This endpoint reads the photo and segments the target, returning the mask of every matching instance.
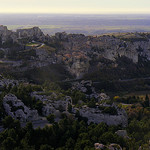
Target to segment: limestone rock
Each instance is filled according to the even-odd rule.
[[[121,126],[126,127],[128,123],[128,120],[127,115],[125,111],[121,109],[122,110],[118,109],[117,111],[117,115],[113,115],[102,113],[98,108],[96,109],[97,108],[82,107],[83,108],[79,109],[79,112],[82,117],[86,117],[88,120],[88,124],[90,124],[92,122],[99,124],[99,123],[103,122],[107,124],[108,125],[123,125]]]
[[[110,144],[108,147],[109,150],[122,150],[121,146],[117,144]]]
[[[61,112],[68,112],[68,106],[71,105],[72,105],[72,98],[70,96],[66,96],[58,99],[59,94],[58,96],[56,93],[52,93],[52,94],[48,96],[44,95],[42,95],[42,92],[34,92],[30,94],[32,95],[31,96],[36,98],[36,100],[39,100],[43,102],[44,104],[43,109],[42,107],[42,112],[44,116],[48,116],[50,114],[55,114],[56,112],[56,115],[58,111]],[[57,116],[59,116],[58,114]]]
[[[103,150],[105,147],[106,149],[105,145],[99,143],[95,143],[94,145],[96,150]]]
[[[94,146],[96,150],[106,150],[104,149],[113,150],[122,150],[121,146],[117,144],[114,143],[107,146],[99,143],[95,143]]]
[[[3,99],[3,105],[6,112],[6,113],[15,119],[19,119],[19,120],[24,122],[25,121],[29,121],[38,120],[39,118],[39,116],[37,110],[32,110],[26,106],[25,106],[23,102],[16,97],[15,95],[11,94],[7,94]]]
[[[124,138],[129,138],[127,134],[127,131],[125,130],[117,130],[119,131],[115,132],[118,136],[120,136]]]
[[[13,80],[4,78],[0,80],[0,87],[4,87],[4,86],[8,87],[10,84],[12,87],[18,85],[20,83],[16,80]]]
[[[17,33],[19,39],[24,38],[29,38],[33,39],[44,40],[44,38],[45,38],[43,33],[39,27],[32,27],[34,28],[26,29],[18,29],[16,33]]]
[[[1,42],[0,40],[1,43],[0,44],[2,44],[8,41],[12,41],[11,40],[14,42],[18,41],[17,40],[17,35],[13,32],[9,30],[8,30],[6,26],[0,25],[0,34]]]
[[[80,82],[75,82],[72,87],[73,90],[78,90],[84,93],[85,93],[87,98],[94,98],[98,100],[99,103],[101,100],[108,100],[111,98],[107,95],[105,94],[107,93],[98,93],[96,92],[94,86],[93,88],[93,84],[91,80],[83,80]]]

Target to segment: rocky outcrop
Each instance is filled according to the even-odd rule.
[[[32,95],[30,96],[35,97],[36,100],[38,100],[42,101],[44,105],[42,111],[44,116],[48,116],[50,114],[55,114],[59,118],[61,113],[67,113],[69,112],[73,114],[74,116],[78,111],[80,115],[80,116],[85,117],[88,119],[88,123],[94,122],[95,123],[99,123],[103,122],[107,124],[108,125],[122,125],[123,127],[127,126],[128,122],[127,115],[125,111],[121,109],[120,109],[114,104],[110,105],[103,103],[105,104],[100,104],[95,107],[97,108],[90,108],[86,106],[82,106],[81,108],[76,108],[76,107],[72,105],[72,100],[70,96],[63,96],[60,94],[52,93],[48,96],[44,95],[43,92],[34,92],[30,94]],[[116,110],[116,112],[115,114],[109,113],[111,114],[103,112],[99,107],[102,106],[103,108],[108,107],[112,108]],[[89,81],[82,81],[83,84],[83,82],[90,86],[92,83]],[[69,109],[69,105],[72,106],[72,110],[70,112]],[[102,96],[106,95],[103,92],[103,94],[101,93]],[[107,98],[109,97],[107,96],[106,96]],[[105,96],[104,99],[105,101]]]
[[[127,131],[125,130],[119,130],[115,132],[118,136],[125,138],[129,138],[127,134]]]
[[[83,80],[80,82],[75,82],[72,87],[72,90],[78,90],[84,93],[85,93],[87,99],[88,98],[94,98],[98,101],[96,102],[99,102],[103,100],[108,100],[111,98],[105,93],[100,93],[96,92],[95,87],[93,87],[93,84],[91,80]]]
[[[80,108],[73,107],[73,113],[79,112],[81,116],[87,118],[89,125],[91,122],[98,123],[96,124],[103,122],[107,124],[108,125],[122,125],[123,127],[127,126],[128,122],[127,114],[126,114],[125,110],[121,109],[116,106],[117,105],[113,103],[111,104],[107,104],[106,102],[111,99],[110,98],[109,96],[104,93],[97,93],[95,90],[95,89],[92,84],[92,81],[88,80],[88,81],[83,80],[80,82],[75,82],[73,85],[72,90],[78,90],[85,94],[87,99],[89,99],[94,98],[96,102],[95,107],[96,108],[91,108],[86,105],[85,105]],[[104,111],[105,109],[110,111]],[[110,101],[108,102],[111,103]]]
[[[45,36],[39,27],[32,27],[34,28],[24,29],[18,29],[16,32],[16,33],[18,37],[18,39],[27,38],[31,38],[29,39],[44,41],[45,40]]]
[[[8,30],[6,26],[0,25],[0,45],[6,42],[16,42],[17,40],[17,35],[13,32],[9,30]]]
[[[69,40],[65,41],[60,38],[62,41],[63,45],[66,50],[75,51],[77,52],[78,51],[93,53],[99,57],[100,56],[114,61],[116,57],[121,56],[125,56],[133,60],[134,63],[138,62],[138,55],[139,53],[137,52],[139,48],[139,47],[145,52],[148,54],[150,53],[145,51],[148,51],[150,48],[150,44],[149,39],[146,41],[134,41],[136,42],[125,41],[119,38],[117,38],[113,36],[105,36],[107,35],[95,37],[93,36],[86,36],[78,34],[70,34],[67,36],[66,34],[64,39],[68,39]],[[60,35],[58,35],[61,37],[64,37]],[[86,57],[88,55],[85,53]],[[140,38],[139,36],[138,38]]]
[[[117,114],[115,115],[108,114],[104,113],[100,110],[98,109],[100,108],[90,108],[86,106],[84,106],[80,109],[75,109],[75,113],[76,111],[80,111],[79,112],[82,117],[86,117],[88,120],[89,125],[92,122],[99,124],[99,123],[103,122],[107,124],[108,125],[123,125],[121,126],[126,127],[128,124],[128,119],[127,115],[125,111],[121,109],[117,109]]]
[[[35,97],[36,100],[38,100],[42,101],[44,105],[42,111],[42,112],[44,116],[48,116],[50,114],[54,114],[59,117],[61,116],[57,114],[61,114],[63,112],[68,112],[68,106],[71,105],[72,105],[72,100],[70,96],[64,96],[66,97],[59,96],[62,94],[57,95],[56,93],[52,93],[51,95],[47,96],[42,94],[42,92],[34,92],[30,94],[32,95],[30,96]]]
[[[6,87],[11,86],[12,87],[18,85],[20,83],[16,80],[6,79],[7,78],[3,78],[1,79],[0,80],[0,88],[3,88],[5,85]]]
[[[32,110],[26,106],[25,106],[23,102],[16,97],[15,95],[11,94],[7,94],[3,99],[3,105],[6,113],[15,119],[19,119],[19,120],[24,122],[29,121],[39,120],[39,116],[37,110]]]
[[[8,30],[6,26],[0,25],[0,44],[2,44],[2,46],[5,42],[12,43],[17,42],[15,43],[21,44],[20,41],[22,39],[24,39],[35,40],[41,41],[45,42],[43,41],[48,40],[49,36],[45,36],[41,30],[40,28],[36,27],[31,28],[27,29],[19,29],[15,32],[14,32],[10,30]]]
[[[107,145],[107,146],[99,143],[95,143],[94,146],[96,150],[106,150],[104,149],[113,150],[122,150],[121,146],[117,144],[113,143],[114,144]]]

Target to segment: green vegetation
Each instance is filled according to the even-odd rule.
[[[0,143],[1,149],[9,150],[18,149],[24,149],[22,150],[28,149],[39,150],[39,149],[44,147],[48,147],[51,149],[60,149],[65,150],[67,149],[72,150],[76,149],[80,150],[85,149],[92,149],[94,150],[94,144],[98,141],[107,144],[114,142],[117,143],[122,143],[121,146],[126,146],[126,143],[124,139],[116,135],[115,132],[120,127],[109,127],[103,123],[102,123],[98,125],[92,124],[88,126],[85,122],[81,121],[82,122],[72,120],[67,118],[62,119],[59,123],[54,123],[52,126],[46,127],[42,129],[38,128],[39,129],[33,129],[32,124],[28,123],[27,123],[26,127],[22,128],[20,128],[18,123],[17,121],[17,125],[14,120],[9,117],[6,117],[2,123],[6,124],[5,128],[9,128],[8,129],[1,133],[0,136]],[[9,123],[9,126],[6,125]],[[8,144],[5,143],[10,143]]]
[[[33,109],[37,109],[39,114],[41,115],[42,114],[42,110],[43,104],[41,101],[37,100],[36,101],[34,97],[31,97],[30,93],[36,90],[37,92],[37,90],[41,90],[43,89],[39,86],[37,86],[25,85],[21,84],[18,86],[11,87],[11,85],[7,87],[4,87],[2,90],[1,88],[2,92],[0,95],[0,110],[2,110],[0,116],[4,116],[3,113],[4,115],[4,110],[2,104],[2,100],[5,94],[6,95],[7,93],[11,93],[17,96],[18,99],[21,99],[24,104],[29,107]],[[24,109],[21,107],[12,107],[12,111],[14,111],[18,109]],[[10,106],[11,104],[12,106],[11,102],[8,102]]]
[[[33,128],[31,123],[27,123],[27,125],[23,128],[21,128],[19,122],[14,120],[10,117],[6,117],[3,121],[3,125],[7,129],[0,134],[0,145],[2,150],[7,150],[22,149],[37,150],[46,148],[59,150],[59,149],[66,150],[66,149],[73,150],[94,149],[94,143],[99,142],[105,144],[116,143],[121,145],[121,147],[125,147],[128,150],[132,149],[137,150],[139,147],[139,145],[143,145],[143,146],[148,148],[148,142],[150,134],[149,131],[150,122],[142,120],[141,121],[133,120],[130,123],[128,129],[127,127],[128,133],[130,138],[123,138],[114,133],[121,128],[120,127],[114,126],[108,126],[103,123],[97,124],[99,125],[93,124],[88,125],[83,121],[77,121],[67,118],[62,119],[59,123],[55,123],[49,127],[47,126],[41,130],[40,128],[34,129]],[[147,150],[149,149],[144,149]]]
[[[48,94],[54,92],[58,93],[62,92],[62,98],[64,94],[70,95],[73,99],[73,103],[77,105],[80,100],[81,100],[90,107],[95,107],[96,99],[86,99],[84,93],[77,91],[71,92],[70,88],[66,91],[62,90],[58,84],[51,82],[47,82],[42,86],[38,85],[27,85],[21,84],[12,88],[11,86],[2,88],[0,103],[0,117],[4,118],[2,122],[3,126],[6,129],[0,133],[0,146],[2,150],[13,150],[20,149],[27,150],[25,149],[34,150],[46,149],[50,150],[54,149],[59,150],[59,149],[78,150],[89,149],[94,150],[94,143],[98,142],[103,144],[108,145],[112,143],[116,143],[123,147],[127,150],[137,150],[141,144],[146,150],[148,150],[148,143],[150,136],[149,126],[150,126],[150,109],[149,99],[148,95],[145,95],[145,99],[142,99],[139,97],[134,96],[130,97],[121,97],[117,96],[112,100],[105,100],[106,104],[111,104],[113,101],[119,105],[127,111],[129,119],[129,123],[128,127],[124,128],[120,126],[108,126],[104,123],[96,124],[92,123],[88,125],[87,122],[87,118],[81,117],[78,112],[76,113],[77,121],[71,116],[62,115],[62,120],[55,122],[55,115],[51,114],[47,116],[47,120],[52,124],[42,129],[38,128],[34,130],[31,123],[27,123],[25,127],[21,128],[19,122],[4,114],[2,103],[2,99],[4,95],[10,92],[14,94],[25,103],[29,107],[37,109],[40,115],[43,104],[42,102],[31,97],[29,93],[35,91],[43,91]],[[117,115],[116,107],[105,107],[99,106],[99,108],[103,113],[107,113],[111,115]],[[119,137],[115,132],[122,129],[127,130],[128,134],[128,138]],[[73,107],[68,107],[70,113]]]
[[[27,43],[26,46],[31,47],[37,47],[41,45],[37,43],[36,43]]]
[[[114,107],[105,107],[103,111],[102,112],[102,113],[106,113],[112,115],[117,115],[118,114],[116,108]]]
[[[51,114],[47,116],[47,120],[51,123],[54,123],[55,119],[55,115],[53,114]]]
[[[46,81],[56,82],[59,81],[67,79],[65,78],[69,76],[70,76],[64,67],[64,66],[57,64],[53,64],[51,65],[39,68],[36,68],[28,70],[22,74],[22,75],[30,80],[35,82],[36,83],[44,83]]]
[[[1,50],[0,51],[0,58],[4,58],[5,52]]]

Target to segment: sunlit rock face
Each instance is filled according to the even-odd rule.
[[[19,29],[15,32],[14,32],[10,30],[8,30],[6,26],[0,25],[0,34],[1,42],[2,44],[6,42],[11,42],[11,40],[14,44],[14,42],[19,43],[20,43],[20,40],[23,39],[27,38],[31,40],[35,40],[42,41],[44,42],[46,38],[48,40],[49,37],[45,36],[41,30],[40,28],[36,27],[31,28],[27,29]]]
[[[44,40],[44,35],[40,28],[38,27],[32,27],[34,28],[24,29],[18,29],[16,33],[17,33],[19,39],[20,38],[30,38]]]

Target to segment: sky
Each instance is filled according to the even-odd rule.
[[[0,0],[0,13],[47,13],[70,14],[127,14],[150,14],[150,0]]]

